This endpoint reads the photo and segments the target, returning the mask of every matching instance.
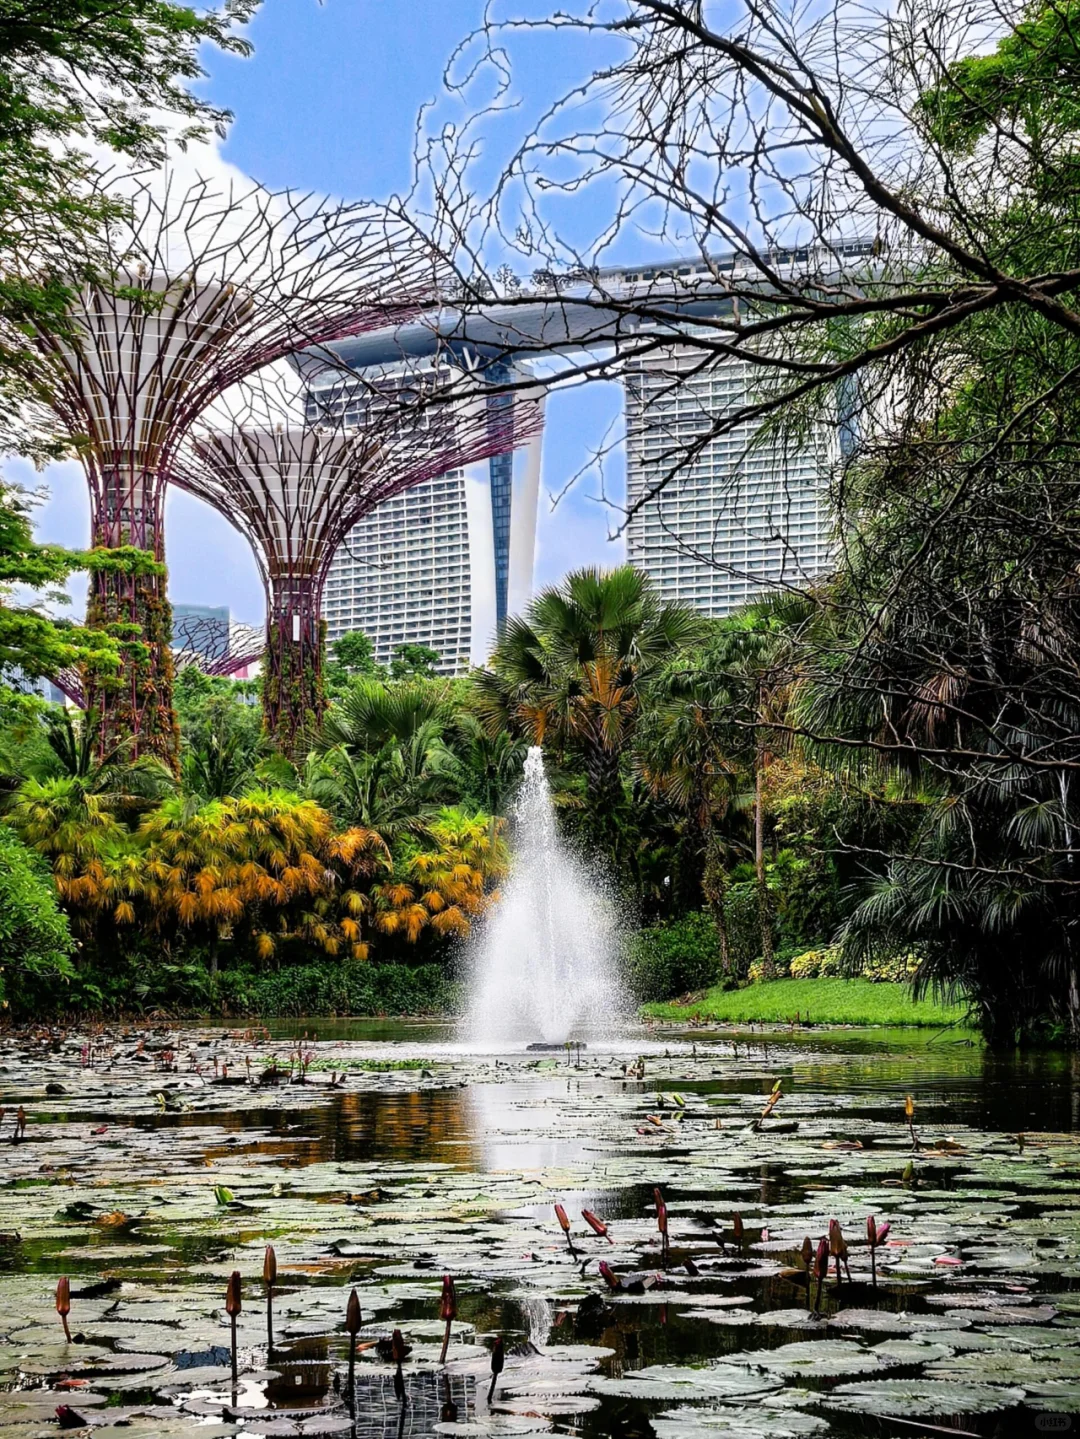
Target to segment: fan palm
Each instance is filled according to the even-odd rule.
[[[373,681],[356,684],[326,715],[317,747],[306,768],[304,788],[313,799],[330,809],[341,821],[374,829],[390,840],[405,830],[418,830],[448,796],[454,761],[442,738],[447,709],[444,689],[422,684],[392,686]]]
[[[509,620],[489,667],[477,677],[477,713],[490,736],[507,727],[535,744],[549,744],[559,753],[577,755],[584,768],[592,826],[597,838],[613,849],[622,797],[621,762],[630,745],[641,711],[644,688],[672,652],[702,633],[704,621],[687,607],[663,603],[647,578],[629,565],[608,572],[583,568],[536,596],[524,617]]]

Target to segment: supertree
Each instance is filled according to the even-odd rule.
[[[265,728],[283,752],[295,755],[323,711],[323,588],[333,555],[349,530],[378,503],[427,479],[510,450],[530,439],[542,421],[532,399],[474,393],[468,398],[445,404],[440,398],[457,370],[441,359],[421,370],[404,366],[369,383],[350,373],[358,393],[347,409],[332,413],[305,390],[301,376],[287,366],[268,367],[225,393],[192,430],[171,467],[169,480],[207,501],[250,540],[263,578],[267,599],[267,636],[263,688]]]
[[[431,255],[388,209],[369,205],[327,205],[307,196],[200,180],[184,188],[160,176],[124,176],[98,182],[116,205],[118,217],[105,238],[102,278],[75,281],[65,325],[37,336],[43,363],[42,385],[67,434],[80,450],[90,485],[93,546],[147,550],[160,563],[94,574],[87,619],[129,641],[118,677],[85,676],[86,703],[97,712],[103,748],[127,742],[133,756],[151,752],[174,764],[178,739],[171,701],[170,614],[165,591],[163,516],[165,478],[171,458],[194,420],[216,396],[253,371],[298,348],[411,318],[436,291]]]
[[[193,665],[211,677],[228,677],[262,660],[265,648],[265,638],[263,629],[244,624],[225,624],[221,620],[189,619],[174,625],[171,648],[171,661],[174,673]],[[81,709],[89,707],[83,674],[74,669],[64,669],[55,676],[55,683],[64,695]]]

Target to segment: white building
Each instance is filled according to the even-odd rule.
[[[471,465],[419,483],[379,505],[350,531],[331,563],[322,603],[329,644],[348,631],[361,630],[372,640],[376,662],[388,666],[401,643],[423,644],[440,654],[439,671],[452,676],[487,661],[506,615],[521,612],[532,596],[533,572],[542,439],[538,436],[520,450]]]
[[[713,440],[632,517],[627,532],[628,560],[655,580],[664,601],[681,602],[715,618],[725,615],[748,601],[786,586],[800,588],[829,570],[830,526],[822,490],[840,449],[836,427],[820,427],[799,439],[776,434],[754,441],[759,427],[748,421]],[[686,444],[704,433],[716,418],[752,400],[763,371],[752,363],[733,361],[702,366],[702,352],[687,346],[629,361],[625,371],[628,503],[633,504],[672,469]]]

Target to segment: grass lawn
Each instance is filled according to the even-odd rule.
[[[758,983],[739,990],[725,991],[717,986],[692,1003],[656,1003],[643,1006],[644,1016],[672,1020],[696,1019],[738,1023],[759,1022],[787,1023],[797,1015],[813,1024],[898,1025],[940,1026],[963,1020],[965,1013],[963,1006],[942,1005],[928,999],[914,1001],[907,985],[858,979],[829,978],[804,980],[784,979]]]

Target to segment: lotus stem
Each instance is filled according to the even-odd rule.
[[[62,1276],[57,1283],[55,1304],[57,1312],[60,1317],[66,1340],[70,1344],[71,1338],[67,1317],[70,1312],[70,1285],[67,1276]]]
[[[913,1122],[915,1109],[914,1099],[909,1093],[905,1098],[905,1116],[907,1120],[913,1150],[918,1151],[921,1146],[915,1131]]]
[[[577,1254],[573,1244],[570,1229],[570,1222],[564,1207],[560,1203],[556,1203],[554,1207],[557,1219],[564,1234],[571,1256],[576,1260]]]
[[[440,1316],[445,1320],[445,1329],[439,1363],[445,1365],[451,1334],[452,1321],[456,1318],[457,1310],[456,1293],[452,1276],[448,1274],[443,1276],[443,1284],[440,1311]]]
[[[273,1246],[268,1245],[265,1250],[264,1259],[263,1276],[267,1297],[267,1321],[268,1357],[272,1358],[273,1352],[273,1287],[276,1280],[277,1267],[276,1260],[276,1254]]]
[[[405,1344],[400,1329],[394,1329],[392,1333],[391,1348],[392,1357],[396,1365],[394,1380],[395,1394],[402,1406],[403,1411],[407,1401],[407,1394],[403,1376],[402,1366],[405,1355]]]
[[[348,1300],[346,1315],[346,1329],[350,1336],[350,1346],[347,1396],[349,1400],[353,1417],[355,1418],[355,1364],[358,1334],[362,1325],[362,1314],[356,1290],[352,1289]]]
[[[498,1336],[494,1342],[492,1351],[491,1362],[492,1379],[488,1394],[488,1405],[490,1406],[494,1397],[497,1382],[504,1366],[504,1345],[502,1336]]]
[[[669,1258],[669,1236],[668,1215],[664,1198],[659,1187],[654,1187],[654,1201],[656,1209],[657,1222],[661,1237],[662,1264],[666,1266]]]
[[[241,1284],[241,1273],[234,1270],[229,1278],[226,1295],[226,1311],[231,1321],[231,1362],[232,1380],[234,1387],[238,1381],[237,1319],[242,1309]]]
[[[817,1283],[814,1306],[815,1313],[820,1309],[823,1282],[829,1268],[829,1241],[823,1237],[818,1244],[815,1256],[814,1268]]]

